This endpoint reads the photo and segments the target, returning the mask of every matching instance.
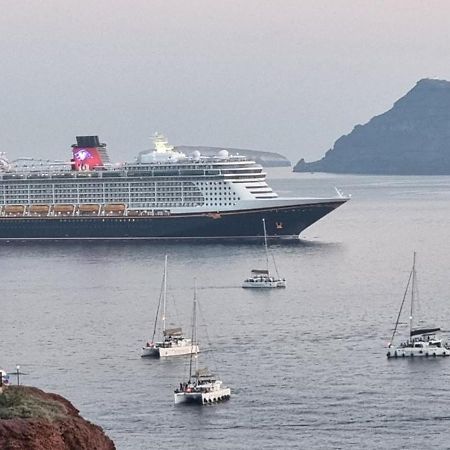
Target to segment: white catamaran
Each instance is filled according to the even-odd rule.
[[[414,251],[413,264],[402,301],[393,332],[388,348],[387,358],[408,357],[425,357],[450,356],[450,350],[447,345],[442,339],[436,338],[436,333],[441,329],[437,327],[414,327],[413,321],[414,313],[414,306],[416,298],[416,278],[417,278],[415,265],[416,261],[416,254]],[[396,334],[402,313],[403,307],[410,291],[410,304],[409,327],[409,339],[397,346],[393,344],[394,339]]]
[[[266,264],[266,269],[253,269],[249,278],[245,279],[242,285],[243,288],[286,288],[286,282],[285,278],[280,278],[278,272],[275,261],[272,254],[272,256],[276,272],[276,276],[271,275],[269,269],[269,253],[267,241],[267,236],[265,223],[265,219],[263,218],[264,241]]]
[[[167,254],[165,257],[164,272],[161,293],[159,299],[156,315],[153,333],[151,341],[146,343],[146,344],[142,349],[141,357],[165,357],[185,355],[199,352],[199,348],[197,344],[193,345],[191,339],[183,337],[182,328],[166,328],[166,314],[167,292]],[[162,315],[161,319],[162,325],[162,340],[157,342],[154,341],[159,320],[159,315],[161,304],[162,299]]]
[[[215,376],[206,368],[198,369],[198,355],[192,350],[189,367],[189,378],[187,382],[181,382],[178,388],[174,392],[174,401],[176,405],[181,403],[206,405],[223,401],[229,399],[231,395],[231,389],[222,385],[222,381]],[[194,288],[193,322],[192,325],[192,336],[191,340],[193,349],[195,348],[197,340],[197,309],[196,288]],[[195,357],[195,370],[193,373],[193,360]]]

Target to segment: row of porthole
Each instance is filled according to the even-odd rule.
[[[220,181],[215,181],[211,182],[199,182],[200,185],[220,185],[224,184],[224,185],[227,183]]]
[[[59,222],[65,223],[70,222],[76,223],[97,221],[97,219],[59,219]],[[104,222],[135,222],[135,219],[108,219],[102,218],[101,221]]]
[[[235,203],[213,203],[215,204],[211,203],[205,203],[206,206],[232,206],[237,204]]]

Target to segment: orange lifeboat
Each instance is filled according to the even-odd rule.
[[[55,216],[68,215],[73,215],[75,207],[75,205],[71,204],[58,204],[54,205],[53,210]]]
[[[104,213],[109,216],[112,215],[118,216],[122,216],[125,214],[126,206],[126,205],[122,203],[119,203],[115,204],[108,204],[104,206]]]
[[[23,216],[25,211],[25,205],[6,205],[4,208],[5,215],[14,217],[17,216]]]

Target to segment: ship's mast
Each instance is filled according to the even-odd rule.
[[[164,274],[163,296],[163,314],[162,318],[163,328],[163,336],[166,329],[166,309],[167,289],[167,265],[168,257],[169,256],[165,255]]]
[[[268,252],[267,237],[265,221],[264,217],[262,220],[263,223],[264,237],[265,255],[266,257],[266,268],[269,275],[269,259]]]

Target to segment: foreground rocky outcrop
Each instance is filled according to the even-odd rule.
[[[450,175],[450,82],[444,80],[422,79],[403,97],[399,99],[389,111],[373,118],[366,125],[357,125],[350,134],[343,136],[336,141],[333,148],[327,152],[321,160],[309,163],[301,159],[293,169],[297,172],[321,172],[373,174],[426,175]]]
[[[100,427],[89,422],[81,417],[78,410],[67,400],[60,395],[48,393],[36,388],[21,386],[8,386],[0,395],[0,449],[7,450],[114,450],[115,446],[112,440],[108,438]]]

